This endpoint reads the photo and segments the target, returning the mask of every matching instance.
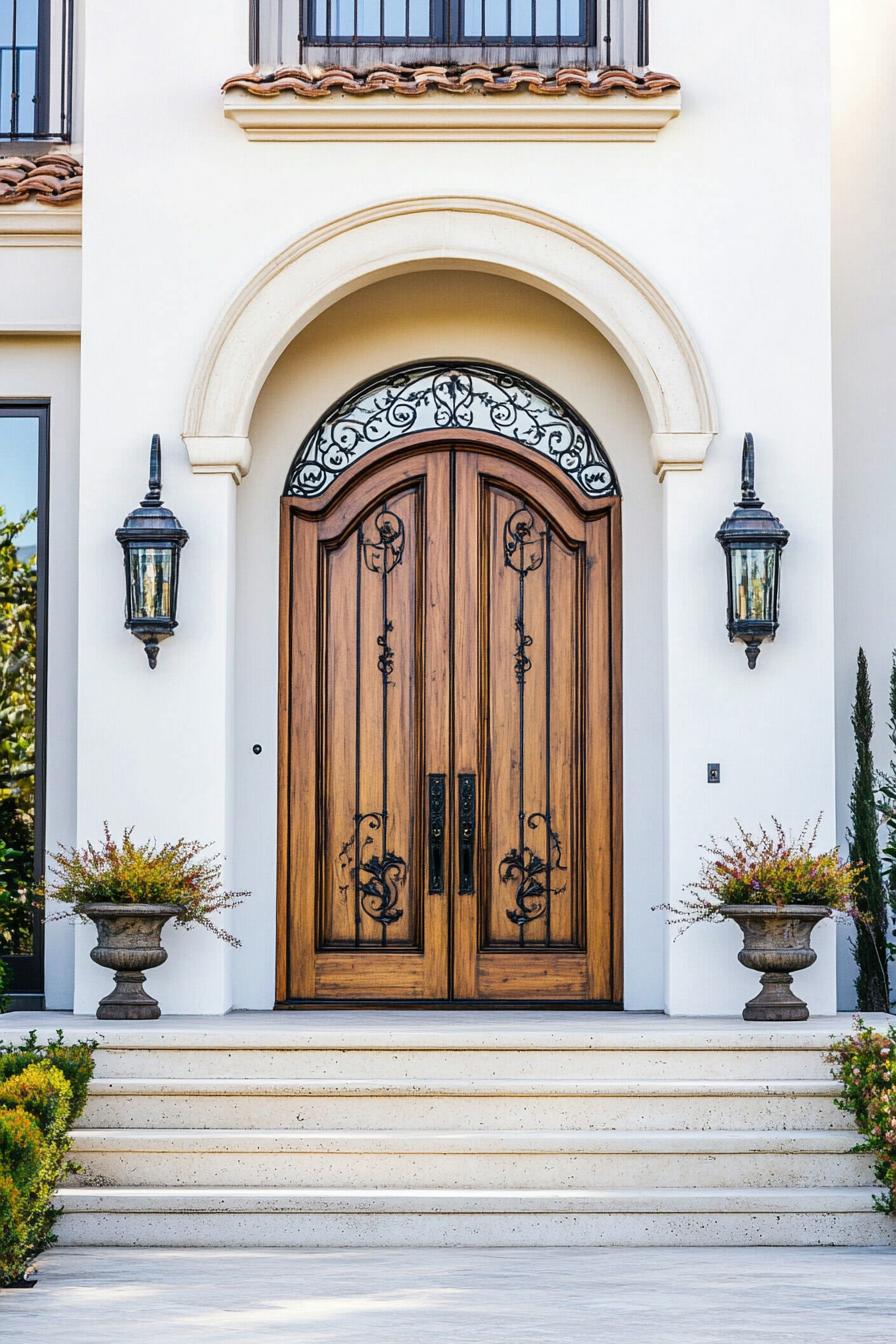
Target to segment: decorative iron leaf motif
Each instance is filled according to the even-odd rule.
[[[558,886],[553,882],[554,873],[567,871],[562,862],[561,842],[557,833],[551,826],[549,819],[544,813],[532,813],[527,819],[527,826],[534,831],[543,823],[546,834],[546,859],[528,844],[510,850],[499,863],[500,881],[507,883],[516,882],[515,905],[506,911],[508,919],[520,928],[520,940],[523,941],[523,930],[526,925],[548,914],[550,899],[565,892],[565,881]]]
[[[522,576],[539,569],[544,561],[545,547],[545,532],[537,529],[533,515],[529,509],[522,508],[515,511],[505,522],[503,534],[504,563]]]
[[[321,494],[347,467],[375,447],[429,429],[480,429],[529,449],[551,460],[591,498],[618,494],[618,486],[611,465],[599,440],[571,409],[539,385],[508,370],[481,362],[432,361],[413,365],[381,375],[349,394],[326,414],[300,448],[290,468],[284,490],[287,496],[313,497]]]
[[[383,509],[374,520],[377,538],[373,541],[362,534],[361,543],[366,567],[370,572],[385,576],[400,564],[403,558],[405,543],[405,530],[403,520],[391,510]]]
[[[403,917],[403,910],[398,907],[398,900],[407,878],[407,864],[404,858],[387,849],[376,850],[375,840],[378,835],[385,834],[386,819],[382,813],[367,813],[355,818],[355,832],[342,846],[339,852],[340,877],[339,886],[345,896],[353,886],[358,903],[358,915],[361,911],[382,926],[382,943],[386,941],[386,929]]]

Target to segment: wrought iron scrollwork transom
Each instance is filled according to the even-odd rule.
[[[370,380],[330,409],[303,443],[291,465],[283,493],[288,496],[314,497],[323,493],[351,464],[375,447],[427,430],[482,430],[537,453],[558,465],[589,498],[618,495],[616,476],[599,439],[571,409],[548,390],[514,372],[481,362],[432,361],[403,367]]]

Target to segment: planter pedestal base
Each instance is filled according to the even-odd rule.
[[[183,913],[183,906],[165,903],[120,903],[98,902],[83,905],[80,912],[93,920],[97,928],[98,944],[90,952],[91,959],[98,964],[115,972],[115,990],[100,1001],[96,1018],[103,1020],[153,1020],[160,1017],[159,1003],[143,989],[144,971],[161,966],[167,959],[167,952],[161,945],[161,931],[167,921]]]
[[[794,977],[787,972],[767,972],[761,976],[762,991],[745,1005],[742,1015],[743,1019],[749,1021],[806,1021],[809,1017],[809,1010],[805,1002],[795,995],[790,988]]]
[[[117,971],[115,975],[115,989],[100,1001],[96,1015],[98,1019],[111,1020],[153,1020],[161,1017],[161,1009],[157,1001],[142,988],[146,976],[140,971]]]
[[[779,906],[766,906],[731,903],[720,905],[720,913],[736,922],[743,934],[744,944],[738,955],[741,965],[761,973],[762,991],[745,1005],[741,1016],[748,1021],[806,1021],[809,1016],[808,1006],[791,991],[792,972],[806,969],[815,963],[817,954],[810,946],[812,928],[821,920],[830,916],[831,908],[820,905],[799,904]]]

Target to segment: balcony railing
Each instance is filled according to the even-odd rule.
[[[71,140],[73,49],[73,0],[0,0],[0,142],[64,142]]]
[[[313,63],[367,66],[381,62],[406,63],[450,62],[460,64],[531,64],[543,69],[572,65],[592,68],[610,65],[648,66],[648,0],[251,0],[250,29],[250,58],[254,64],[277,66]]]

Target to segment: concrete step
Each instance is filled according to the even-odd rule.
[[[895,1221],[872,1210],[869,1188],[632,1190],[611,1188],[586,1190],[394,1190],[312,1189],[135,1188],[63,1189],[59,1236],[62,1245],[242,1246],[609,1245],[896,1245]]]
[[[843,1117],[833,1103],[840,1089],[832,1080],[572,1080],[560,1077],[495,1080],[463,1077],[455,1079],[408,1078],[394,1079],[94,1079],[80,1124],[82,1128],[140,1128],[391,1129],[599,1129],[603,1130],[712,1129],[843,1129]]]
[[[319,1188],[336,1186],[361,1190],[438,1187],[442,1189],[592,1189],[610,1186],[621,1189],[682,1188],[858,1187],[873,1184],[871,1158],[851,1152],[857,1137],[850,1131],[646,1131],[626,1133],[617,1131],[346,1131],[97,1129],[75,1131],[72,1155],[84,1170],[71,1178],[74,1185],[140,1187],[165,1186]]]
[[[831,1073],[820,1048],[759,1048],[621,1048],[617,1037],[615,1048],[573,1048],[561,1042],[554,1048],[517,1049],[498,1047],[421,1049],[400,1044],[388,1049],[264,1047],[242,1048],[225,1045],[197,1048],[177,1046],[101,1047],[96,1054],[97,1078],[143,1078],[396,1079],[408,1077],[501,1079],[554,1076],[569,1079],[779,1079],[830,1079]]]

